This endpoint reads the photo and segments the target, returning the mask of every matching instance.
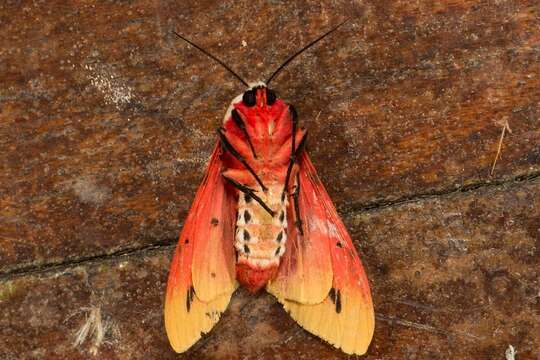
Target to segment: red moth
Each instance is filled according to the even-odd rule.
[[[362,354],[366,352],[374,331],[374,312],[367,278],[352,241],[337,213],[305,150],[306,131],[298,127],[298,116],[293,106],[287,104],[266,86],[282,67],[303,51],[338,28],[340,24],[293,55],[264,83],[258,83],[233,100],[226,114],[203,181],[198,190],[180,236],[170,269],[165,305],[165,325],[170,342],[175,352],[184,352],[215,325],[226,308],[239,282],[252,293],[264,288],[278,299],[287,311],[302,327],[349,354]],[[224,66],[247,86],[246,82],[215,57],[180,35],[176,34]]]

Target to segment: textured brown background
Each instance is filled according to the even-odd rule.
[[[309,149],[315,164],[359,248],[371,282],[378,322],[367,359],[501,359],[510,344],[518,350],[517,359],[537,359],[540,346],[539,283],[540,251],[540,7],[536,1],[457,1],[443,2],[376,1],[366,2],[211,1],[3,2],[0,6],[0,249],[0,359],[110,358],[115,359],[223,359],[347,357],[296,326],[270,295],[250,296],[240,289],[218,326],[183,357],[170,352],[162,322],[163,295],[171,252],[215,139],[214,134],[231,99],[243,90],[231,75],[193,48],[171,36],[173,28],[213,52],[249,81],[264,79],[294,51],[349,15],[353,18],[332,37],[293,61],[272,85],[278,94],[297,107],[303,124],[311,131]],[[92,355],[92,337],[74,347],[75,336],[91,312],[99,307],[106,330],[104,340]],[[510,125],[493,177],[490,172],[504,121]]]

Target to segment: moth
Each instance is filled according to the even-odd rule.
[[[239,284],[254,293],[263,288],[276,297],[293,319],[305,329],[348,354],[365,354],[372,338],[374,329],[374,313],[368,281],[355,247],[305,149],[307,133],[299,124],[297,111],[267,87],[278,72],[295,57],[337,29],[341,23],[309,44],[292,56],[264,82],[249,85],[220,60],[181,35],[175,34],[221,64],[246,86],[247,90],[233,99],[217,132],[217,140],[206,171],[181,232],[171,265],[165,302],[165,326],[170,343],[176,352],[184,352],[216,324]]]

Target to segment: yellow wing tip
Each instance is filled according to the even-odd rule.
[[[182,343],[180,339],[177,335],[169,335],[168,333],[168,338],[171,346],[173,350],[177,353],[183,353],[187,351],[191,346],[201,338],[197,338],[193,339],[193,342],[186,343]]]
[[[356,304],[361,310],[357,307],[346,306],[340,314],[336,313],[335,308],[333,303],[326,301],[316,305],[307,305],[278,298],[288,313],[301,327],[310,332],[331,345],[349,355],[362,355],[366,354],[373,338],[375,323],[374,310],[371,302],[367,303]],[[344,322],[344,315],[352,315],[356,313],[357,322]],[[352,330],[355,335],[351,336],[349,330]]]
[[[339,349],[345,353],[349,355],[364,355],[366,354],[369,347],[369,342],[367,346],[351,350],[345,347],[340,347],[333,345],[335,347]]]
[[[349,355],[365,355],[367,352],[371,343],[373,336],[374,329],[354,339],[355,344],[346,343],[342,342],[341,343],[333,342],[319,334],[312,332],[314,334],[322,340],[327,343]],[[311,331],[307,329],[300,325],[307,331]]]
[[[364,337],[358,342],[359,339],[356,339],[357,343],[355,344],[339,343],[326,338],[321,334],[317,332],[310,330],[303,326],[299,323],[300,326],[305,330],[315,335],[320,339],[332,346],[340,350],[349,355],[365,355],[367,352],[371,343],[373,335],[373,330]]]
[[[186,305],[185,296],[180,292],[173,292],[170,296],[166,296],[164,314],[165,329],[171,346],[176,353],[182,353],[186,351],[198,341],[204,334],[208,333],[219,320],[222,314],[226,309],[231,297],[232,293],[223,294],[219,296],[211,302],[202,302],[195,295],[188,310]]]

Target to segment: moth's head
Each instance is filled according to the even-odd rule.
[[[275,93],[271,89],[270,90],[262,80],[253,84],[250,84],[250,86],[241,96],[242,101],[245,106],[250,107],[256,106],[260,107],[269,106],[273,105],[277,99]]]
[[[246,91],[240,94],[234,98],[229,106],[224,118],[224,122],[230,117],[232,109],[234,108],[234,105],[241,103],[245,106],[249,108],[257,107],[262,109],[271,106],[276,102],[277,98],[276,94],[273,90],[269,89],[263,81],[258,81],[258,82],[250,84]]]

